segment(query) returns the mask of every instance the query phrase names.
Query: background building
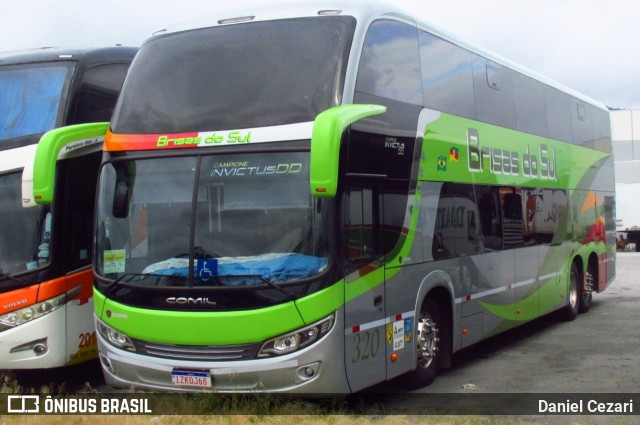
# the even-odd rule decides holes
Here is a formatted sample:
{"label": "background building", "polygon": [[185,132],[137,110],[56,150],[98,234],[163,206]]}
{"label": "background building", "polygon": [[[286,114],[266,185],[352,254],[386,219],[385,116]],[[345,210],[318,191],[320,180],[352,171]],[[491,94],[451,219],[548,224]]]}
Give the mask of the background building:
{"label": "background building", "polygon": [[640,110],[611,110],[611,120],[612,144],[615,164],[616,186],[616,207],[617,229],[622,230],[636,228],[640,229]]}

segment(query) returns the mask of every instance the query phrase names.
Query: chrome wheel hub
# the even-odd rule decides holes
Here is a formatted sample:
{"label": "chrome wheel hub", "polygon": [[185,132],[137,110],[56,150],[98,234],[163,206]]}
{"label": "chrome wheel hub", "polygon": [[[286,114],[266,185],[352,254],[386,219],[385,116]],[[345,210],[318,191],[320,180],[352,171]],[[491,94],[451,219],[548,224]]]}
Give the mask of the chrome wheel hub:
{"label": "chrome wheel hub", "polygon": [[421,317],[418,323],[418,329],[417,343],[418,357],[417,362],[419,367],[428,368],[435,359],[439,346],[438,329],[435,322],[432,319],[428,314]]}

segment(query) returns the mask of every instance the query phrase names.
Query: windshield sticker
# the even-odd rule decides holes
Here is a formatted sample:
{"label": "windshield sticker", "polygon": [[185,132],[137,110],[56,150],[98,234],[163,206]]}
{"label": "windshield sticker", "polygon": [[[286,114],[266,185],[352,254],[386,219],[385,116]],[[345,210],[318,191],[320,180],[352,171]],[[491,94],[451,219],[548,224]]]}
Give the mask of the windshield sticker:
{"label": "windshield sticker", "polygon": [[103,254],[103,264],[104,269],[103,273],[125,273],[126,249],[120,249],[118,250],[105,250]]}
{"label": "windshield sticker", "polygon": [[404,320],[400,320],[393,323],[393,352],[404,348],[405,332],[405,327]]}
{"label": "windshield sticker", "polygon": [[211,258],[210,259],[198,258],[196,266],[196,273],[200,280],[206,282],[211,278],[218,274],[218,263],[217,259]]}

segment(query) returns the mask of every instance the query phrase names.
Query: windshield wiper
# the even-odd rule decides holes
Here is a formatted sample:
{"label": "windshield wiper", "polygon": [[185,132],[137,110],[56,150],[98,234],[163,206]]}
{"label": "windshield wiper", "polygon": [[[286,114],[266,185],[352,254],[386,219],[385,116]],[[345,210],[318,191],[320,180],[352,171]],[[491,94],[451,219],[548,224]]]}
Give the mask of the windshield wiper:
{"label": "windshield wiper", "polygon": [[[149,278],[155,278],[155,286],[158,286],[159,282],[164,278],[165,279],[177,278],[186,279],[184,276],[172,275],[166,275],[147,273],[126,273],[111,282],[105,289],[104,294],[107,295],[111,294],[118,287],[123,287],[125,283],[127,284],[133,282],[141,282]],[[128,277],[132,278],[129,280],[123,280]]]}
{"label": "windshield wiper", "polygon": [[218,275],[206,276],[216,279],[246,279],[248,278],[257,279],[262,282],[282,293],[285,294],[290,301],[295,301],[295,296],[291,293],[272,281],[266,278],[261,275],[255,274],[238,275],[232,274],[225,275]]}
{"label": "windshield wiper", "polygon": [[284,294],[288,297],[290,301],[295,301],[295,299],[294,295],[289,292],[272,281],[260,275],[250,275],[251,277],[255,277],[270,286]]}
{"label": "windshield wiper", "polygon": [[[164,275],[148,273],[125,273],[110,283],[104,290],[104,295],[109,295],[119,287],[122,287],[131,282],[141,282],[149,278],[156,278],[155,285],[158,286],[159,282],[163,279],[179,278],[184,280],[189,278],[184,276],[174,275]],[[289,301],[295,301],[295,296],[291,293],[272,281],[260,275],[255,274],[239,275],[211,275],[206,277],[207,279],[212,278],[217,286],[221,284],[220,280],[223,279],[235,280],[240,279],[256,279],[285,295]],[[197,278],[194,286],[200,286],[205,282],[199,282]],[[132,278],[129,280],[123,280],[128,277]],[[232,285],[224,285],[227,286],[234,286]],[[201,285],[196,284],[200,283]]]}
{"label": "windshield wiper", "polygon": [[3,277],[9,280],[15,281],[16,282],[22,285],[26,285],[29,283],[18,278],[12,276],[8,274],[4,273],[2,269],[0,269],[0,277]]}

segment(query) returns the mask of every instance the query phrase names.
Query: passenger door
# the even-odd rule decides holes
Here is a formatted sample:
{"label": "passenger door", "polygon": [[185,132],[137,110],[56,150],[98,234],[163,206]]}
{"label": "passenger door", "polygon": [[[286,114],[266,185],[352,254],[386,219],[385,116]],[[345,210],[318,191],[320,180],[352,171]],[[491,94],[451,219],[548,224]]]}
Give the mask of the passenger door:
{"label": "passenger door", "polygon": [[345,360],[348,380],[352,391],[356,391],[386,379],[385,357],[385,311],[384,288],[384,268],[381,254],[380,207],[379,184],[383,181],[372,176],[368,177],[348,175],[345,193],[345,213],[343,231],[346,288],[345,323]]}

